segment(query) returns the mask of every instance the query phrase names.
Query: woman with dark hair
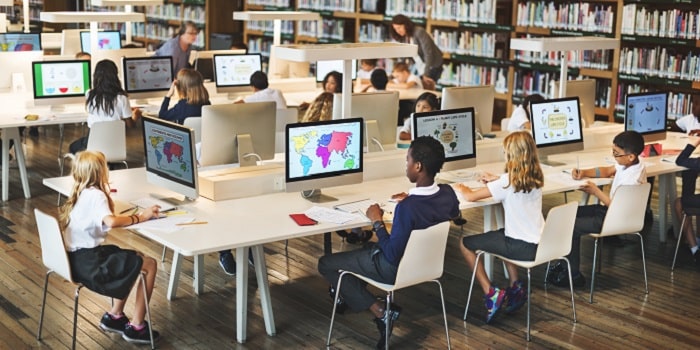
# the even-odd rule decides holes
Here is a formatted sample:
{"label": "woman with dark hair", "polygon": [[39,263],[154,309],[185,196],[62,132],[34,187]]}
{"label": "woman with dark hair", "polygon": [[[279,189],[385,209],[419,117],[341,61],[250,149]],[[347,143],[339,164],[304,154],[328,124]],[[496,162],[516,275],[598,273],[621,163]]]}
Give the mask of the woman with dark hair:
{"label": "woman with dark hair", "polygon": [[342,93],[343,87],[343,77],[342,73],[336,71],[332,71],[327,73],[323,80],[322,84],[324,92],[337,93]]}
{"label": "woman with dark hair", "polygon": [[[392,18],[392,24],[390,30],[390,35],[396,42],[416,44],[418,47],[418,56],[413,58],[417,66],[422,68],[422,74],[422,78],[430,78],[433,84],[438,81],[442,73],[443,55],[429,34],[421,27],[416,26],[411,19],[404,15],[397,15]],[[421,71],[419,67],[418,71]]]}
{"label": "woman with dark hair", "polygon": [[[136,109],[132,111],[127,94],[122,87],[119,79],[117,66],[113,61],[106,59],[97,63],[93,75],[93,88],[87,92],[86,107],[88,114],[87,123],[90,128],[94,123],[99,122],[126,119],[129,126],[130,120],[137,120],[140,115],[140,111]],[[86,136],[71,143],[69,150],[74,154],[87,148],[87,143],[88,137]]]}
{"label": "woman with dark hair", "polygon": [[545,100],[544,96],[537,94],[532,94],[525,97],[522,105],[520,105],[515,109],[511,115],[510,120],[506,129],[510,132],[514,131],[527,130],[531,129],[530,116],[529,109],[530,111],[530,104],[534,102],[540,102]]}

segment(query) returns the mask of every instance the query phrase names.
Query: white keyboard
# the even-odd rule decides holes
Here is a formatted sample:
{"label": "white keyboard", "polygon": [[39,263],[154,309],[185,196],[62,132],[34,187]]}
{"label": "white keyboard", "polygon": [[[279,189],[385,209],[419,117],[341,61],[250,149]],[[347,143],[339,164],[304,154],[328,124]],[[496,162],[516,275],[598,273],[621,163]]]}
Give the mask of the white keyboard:
{"label": "white keyboard", "polygon": [[159,206],[161,212],[170,211],[176,209],[176,206],[166,201],[157,198],[151,197],[144,197],[131,201],[130,203],[141,208],[149,208],[155,205]]}
{"label": "white keyboard", "polygon": [[354,213],[359,212],[363,214],[367,211],[368,207],[379,202],[371,199],[365,199],[363,200],[355,201],[337,205],[334,206],[334,209],[349,213]]}

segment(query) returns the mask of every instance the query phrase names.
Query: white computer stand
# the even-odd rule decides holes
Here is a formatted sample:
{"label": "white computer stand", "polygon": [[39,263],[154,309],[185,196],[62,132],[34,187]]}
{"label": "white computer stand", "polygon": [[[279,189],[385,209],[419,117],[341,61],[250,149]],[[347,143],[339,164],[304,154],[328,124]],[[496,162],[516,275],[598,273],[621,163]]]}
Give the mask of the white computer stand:
{"label": "white computer stand", "polygon": [[[124,6],[124,12],[129,13],[133,13],[133,6],[154,6],[163,4],[163,0],[91,0],[91,4],[94,6],[102,6],[106,7],[113,6]],[[126,29],[125,27],[126,43],[128,44],[132,43],[132,29],[131,22],[125,22]]]}

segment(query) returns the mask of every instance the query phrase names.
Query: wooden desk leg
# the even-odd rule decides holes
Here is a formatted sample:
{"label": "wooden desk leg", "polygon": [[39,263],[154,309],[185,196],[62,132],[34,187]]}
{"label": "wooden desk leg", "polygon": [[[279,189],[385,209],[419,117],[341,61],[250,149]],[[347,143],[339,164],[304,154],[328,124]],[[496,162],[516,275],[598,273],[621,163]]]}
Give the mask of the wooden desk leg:
{"label": "wooden desk leg", "polygon": [[276,334],[271,298],[267,273],[265,256],[262,244],[252,247],[252,249],[255,265],[255,270],[260,296],[261,304],[266,330],[268,335],[273,336]]}
{"label": "wooden desk leg", "polygon": [[236,308],[237,340],[240,344],[246,342],[247,320],[247,309],[248,287],[248,247],[240,247],[236,249],[236,254],[235,254],[237,266],[236,267]]}
{"label": "wooden desk leg", "polygon": [[175,298],[178,285],[181,266],[182,260],[182,255],[178,251],[174,250],[173,255],[171,266],[171,270],[170,277],[167,294],[166,296],[169,301]]}
{"label": "wooden desk leg", "polygon": [[193,284],[195,295],[199,295],[203,292],[204,284],[203,265],[204,267],[204,255],[199,254],[194,257],[194,275]]}

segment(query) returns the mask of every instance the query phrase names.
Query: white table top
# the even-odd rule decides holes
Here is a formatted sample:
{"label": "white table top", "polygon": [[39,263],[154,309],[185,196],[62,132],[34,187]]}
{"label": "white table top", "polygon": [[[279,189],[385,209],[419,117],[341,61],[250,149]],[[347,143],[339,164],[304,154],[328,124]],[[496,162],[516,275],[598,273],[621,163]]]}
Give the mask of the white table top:
{"label": "white table top", "polygon": [[238,11],[233,13],[233,19],[236,20],[248,21],[259,20],[322,20],[319,13],[304,11]]}
{"label": "white table top", "polygon": [[163,4],[163,0],[91,0],[91,4],[94,6],[122,6],[129,5],[138,6],[161,5]]}
{"label": "white table top", "polygon": [[328,60],[340,60],[401,57],[413,57],[417,55],[417,45],[409,44],[386,42],[384,43],[352,43],[330,44],[295,44],[272,46],[272,55],[293,61],[310,62]]}
{"label": "white table top", "polygon": [[40,19],[42,22],[57,23],[67,23],[100,22],[145,22],[145,15],[142,13],[118,12],[99,12],[77,11],[64,11],[62,12],[40,12]]}
{"label": "white table top", "polygon": [[581,37],[554,37],[532,38],[512,38],[510,42],[510,50],[516,50],[531,51],[535,52],[558,51],[587,50],[615,49],[619,47],[619,39],[589,36],[583,36]]}

